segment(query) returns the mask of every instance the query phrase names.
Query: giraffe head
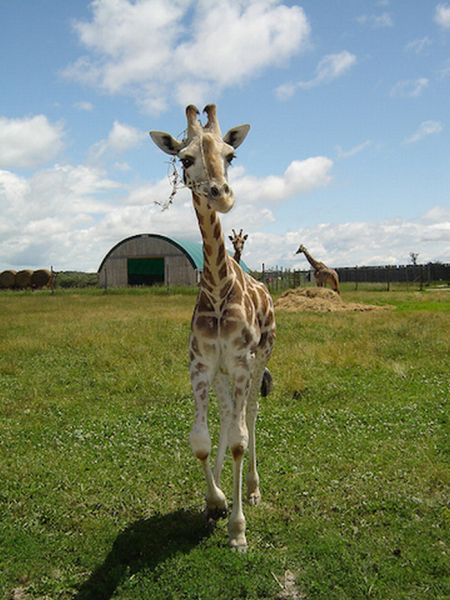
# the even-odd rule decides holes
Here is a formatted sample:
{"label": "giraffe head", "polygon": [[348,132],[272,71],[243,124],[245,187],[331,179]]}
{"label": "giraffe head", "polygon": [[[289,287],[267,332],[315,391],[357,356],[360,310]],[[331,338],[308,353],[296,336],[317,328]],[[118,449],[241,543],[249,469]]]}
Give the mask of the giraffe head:
{"label": "giraffe head", "polygon": [[157,131],[151,131],[150,136],[157,146],[165,152],[178,157],[182,164],[184,181],[187,187],[195,194],[205,199],[211,209],[224,213],[229,211],[235,202],[233,192],[228,183],[227,169],[234,157],[234,151],[244,140],[249,130],[250,125],[240,125],[229,130],[226,134],[222,136],[216,112],[216,106],[212,104],[206,106],[204,110],[208,117],[206,125],[202,126],[198,118],[199,110],[191,104],[186,108],[187,126],[187,137],[181,141],[174,139],[170,134]]}
{"label": "giraffe head", "polygon": [[306,247],[302,244],[301,244],[295,254],[301,253],[305,251],[306,249]]}
{"label": "giraffe head", "polygon": [[243,235],[243,231],[241,228],[238,234],[233,228],[232,231],[233,235],[230,235],[229,238],[232,243],[234,250],[240,254],[242,254],[245,242],[248,238],[248,234]]}

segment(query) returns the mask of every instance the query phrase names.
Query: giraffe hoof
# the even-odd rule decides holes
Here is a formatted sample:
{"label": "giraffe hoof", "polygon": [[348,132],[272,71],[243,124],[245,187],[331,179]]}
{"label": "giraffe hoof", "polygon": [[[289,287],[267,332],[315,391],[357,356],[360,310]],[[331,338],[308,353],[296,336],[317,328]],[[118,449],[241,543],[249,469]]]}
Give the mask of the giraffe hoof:
{"label": "giraffe hoof", "polygon": [[221,519],[226,517],[228,513],[227,506],[223,507],[206,507],[205,512],[205,516],[208,523],[215,522]]}
{"label": "giraffe hoof", "polygon": [[257,490],[253,492],[248,494],[248,502],[251,506],[255,506],[259,504],[261,500],[261,495],[259,491],[260,490]]}
{"label": "giraffe hoof", "polygon": [[240,537],[232,539],[230,539],[229,543],[230,547],[233,551],[241,553],[245,553],[247,550],[247,544],[245,536],[240,536]]}

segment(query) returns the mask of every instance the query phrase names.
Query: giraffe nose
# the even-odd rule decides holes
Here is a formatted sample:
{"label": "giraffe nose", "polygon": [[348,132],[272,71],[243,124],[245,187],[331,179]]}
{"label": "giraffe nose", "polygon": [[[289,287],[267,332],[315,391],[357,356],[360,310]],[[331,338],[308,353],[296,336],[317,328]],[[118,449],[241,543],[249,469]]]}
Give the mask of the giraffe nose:
{"label": "giraffe nose", "polygon": [[217,199],[222,196],[227,196],[231,194],[231,190],[228,184],[224,183],[223,185],[219,187],[218,185],[214,184],[210,187],[210,196],[215,199]]}

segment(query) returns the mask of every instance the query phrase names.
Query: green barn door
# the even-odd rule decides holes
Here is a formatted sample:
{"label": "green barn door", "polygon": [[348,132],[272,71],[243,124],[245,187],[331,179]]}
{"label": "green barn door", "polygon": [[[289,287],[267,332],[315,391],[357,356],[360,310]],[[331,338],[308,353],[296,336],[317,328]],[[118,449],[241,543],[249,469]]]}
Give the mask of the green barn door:
{"label": "green barn door", "polygon": [[128,258],[128,285],[152,285],[162,283],[164,283],[164,258]]}

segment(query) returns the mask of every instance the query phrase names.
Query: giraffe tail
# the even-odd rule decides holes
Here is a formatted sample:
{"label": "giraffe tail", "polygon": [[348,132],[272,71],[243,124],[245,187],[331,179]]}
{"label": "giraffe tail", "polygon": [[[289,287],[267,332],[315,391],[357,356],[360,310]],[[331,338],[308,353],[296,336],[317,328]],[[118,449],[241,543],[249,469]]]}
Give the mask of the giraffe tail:
{"label": "giraffe tail", "polygon": [[267,397],[271,392],[273,388],[273,379],[269,369],[265,368],[262,379],[260,392],[262,397]]}

